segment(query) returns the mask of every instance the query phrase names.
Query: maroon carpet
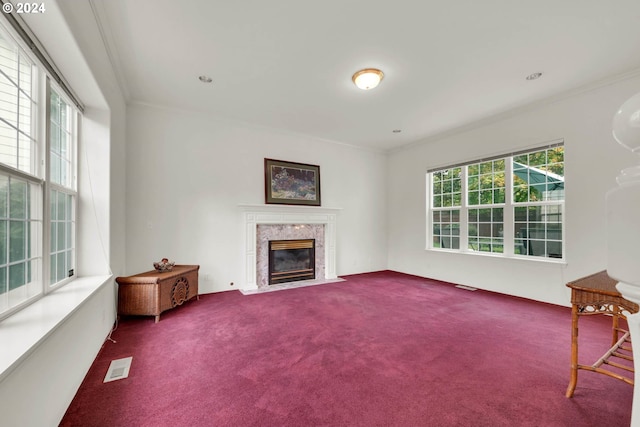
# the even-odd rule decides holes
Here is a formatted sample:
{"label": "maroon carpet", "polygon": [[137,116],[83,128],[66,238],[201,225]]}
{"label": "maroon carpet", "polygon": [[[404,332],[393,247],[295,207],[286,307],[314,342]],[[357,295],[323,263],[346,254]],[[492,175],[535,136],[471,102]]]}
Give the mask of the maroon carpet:
{"label": "maroon carpet", "polygon": [[[580,371],[576,395],[570,400],[564,397],[569,378],[570,342],[570,309],[482,291],[469,292],[445,283],[392,272],[346,276],[345,282],[246,296],[234,291],[208,295],[162,315],[161,321],[155,325],[152,317],[123,319],[113,336],[117,343],[106,342],[60,425],[65,426],[510,426],[629,426],[633,388],[603,375]],[[604,315],[581,318],[581,363],[593,363],[610,344],[610,322]],[[128,379],[102,384],[110,360],[134,356]]]}

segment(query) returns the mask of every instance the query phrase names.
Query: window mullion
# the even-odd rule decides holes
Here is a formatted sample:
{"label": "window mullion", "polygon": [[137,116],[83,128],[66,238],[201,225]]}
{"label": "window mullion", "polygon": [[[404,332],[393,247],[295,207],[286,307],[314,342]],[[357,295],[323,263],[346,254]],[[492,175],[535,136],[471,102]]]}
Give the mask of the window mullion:
{"label": "window mullion", "polygon": [[460,250],[464,252],[468,252],[468,202],[467,187],[468,189],[467,180],[467,167],[463,165],[461,173],[461,190],[462,198],[461,196],[460,217]]}
{"label": "window mullion", "polygon": [[505,200],[503,216],[504,225],[503,229],[504,237],[504,252],[505,256],[513,256],[515,252],[514,215],[513,202],[513,164],[512,157],[507,157],[505,160]]}
{"label": "window mullion", "polygon": [[427,249],[433,249],[433,218],[432,207],[433,189],[432,185],[433,178],[431,173],[426,173],[426,192],[425,190],[426,197],[425,204],[427,214],[426,221],[426,239],[427,239],[425,247]]}
{"label": "window mullion", "polygon": [[43,263],[43,276],[42,283],[45,294],[52,290],[49,285],[51,266],[51,257],[50,253],[51,243],[51,204],[50,196],[51,191],[50,176],[50,134],[51,132],[50,119],[51,88],[49,79],[45,77],[43,100],[44,98],[43,119],[45,124],[44,129],[44,142],[41,156],[44,162],[43,173],[45,178],[45,182],[43,188],[43,249],[42,253]]}

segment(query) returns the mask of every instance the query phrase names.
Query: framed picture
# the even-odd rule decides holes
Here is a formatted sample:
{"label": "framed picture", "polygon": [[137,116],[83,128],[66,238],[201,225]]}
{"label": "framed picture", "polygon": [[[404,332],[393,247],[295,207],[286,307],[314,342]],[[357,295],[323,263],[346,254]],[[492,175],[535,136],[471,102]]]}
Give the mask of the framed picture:
{"label": "framed picture", "polygon": [[321,206],[320,181],[320,166],[307,164],[270,159],[265,158],[265,200],[267,204],[280,204]]}

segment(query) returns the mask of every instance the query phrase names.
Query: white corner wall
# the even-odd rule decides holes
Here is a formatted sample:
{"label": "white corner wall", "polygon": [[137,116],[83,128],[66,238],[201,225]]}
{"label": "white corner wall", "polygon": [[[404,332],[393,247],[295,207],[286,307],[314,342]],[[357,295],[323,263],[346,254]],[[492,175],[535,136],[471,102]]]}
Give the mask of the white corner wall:
{"label": "white corner wall", "polygon": [[[617,109],[627,98],[640,91],[640,77],[634,77],[550,103],[463,132],[414,145],[390,154],[388,196],[389,269],[552,303],[568,305],[570,294],[565,284],[569,281],[606,268],[605,193],[613,187],[619,170],[633,164],[636,160],[613,140],[611,133],[612,118]],[[566,265],[468,254],[446,253],[426,250],[426,171],[432,168],[543,144],[558,139],[565,139],[566,211]]]}
{"label": "white corner wall", "polygon": [[320,165],[322,207],[341,208],[337,222],[337,273],[341,275],[386,269],[386,156],[381,153],[330,142],[218,120],[203,114],[136,105],[128,107],[127,126],[127,272],[131,274],[152,269],[152,262],[166,257],[178,263],[200,265],[200,293],[207,293],[235,289],[242,278],[242,255],[240,241],[242,235],[241,204],[264,204],[264,157]]}

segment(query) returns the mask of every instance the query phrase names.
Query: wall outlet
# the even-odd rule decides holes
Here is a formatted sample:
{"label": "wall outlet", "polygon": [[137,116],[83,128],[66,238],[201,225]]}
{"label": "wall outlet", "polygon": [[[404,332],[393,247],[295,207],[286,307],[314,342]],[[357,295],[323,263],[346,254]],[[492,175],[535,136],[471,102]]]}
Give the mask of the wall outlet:
{"label": "wall outlet", "polygon": [[208,274],[204,274],[203,277],[204,281],[211,281],[211,274],[207,273]]}

